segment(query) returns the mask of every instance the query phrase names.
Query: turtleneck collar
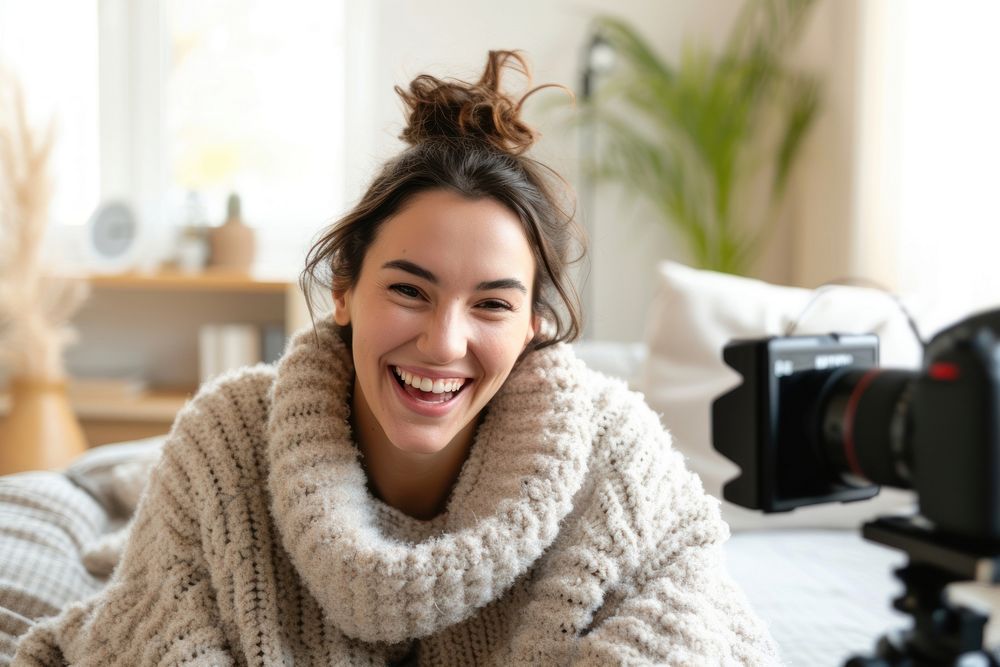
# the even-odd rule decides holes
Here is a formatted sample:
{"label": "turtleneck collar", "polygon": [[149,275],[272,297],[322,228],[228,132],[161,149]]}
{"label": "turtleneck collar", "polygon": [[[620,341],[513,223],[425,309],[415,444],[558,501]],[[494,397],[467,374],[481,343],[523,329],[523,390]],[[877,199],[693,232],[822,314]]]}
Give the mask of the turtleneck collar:
{"label": "turtleneck collar", "polygon": [[415,520],[371,496],[350,430],[349,407],[354,375],[350,352],[328,320],[297,334],[278,368],[268,426],[269,487],[272,513],[283,544],[304,583],[323,608],[327,619],[347,635],[363,641],[392,643],[427,636],[464,619],[505,592],[536,561],[556,537],[560,521],[570,512],[572,497],[582,484],[593,436],[587,387],[581,385],[581,364],[564,344],[527,354],[492,401],[443,513],[429,521]]}

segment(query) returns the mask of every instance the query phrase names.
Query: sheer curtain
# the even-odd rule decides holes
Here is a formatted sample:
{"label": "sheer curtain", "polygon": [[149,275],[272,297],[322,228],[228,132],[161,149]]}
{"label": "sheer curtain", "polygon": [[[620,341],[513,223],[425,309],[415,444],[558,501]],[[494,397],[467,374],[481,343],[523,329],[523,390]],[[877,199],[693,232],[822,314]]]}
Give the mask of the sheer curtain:
{"label": "sheer curtain", "polygon": [[852,255],[852,273],[878,278],[936,307],[948,307],[958,315],[970,309],[1000,304],[1000,204],[997,161],[1000,156],[1000,86],[996,85],[1000,45],[995,33],[1000,22],[1000,3],[964,0],[942,3],[931,0],[886,0],[863,4],[857,202],[857,214]]}

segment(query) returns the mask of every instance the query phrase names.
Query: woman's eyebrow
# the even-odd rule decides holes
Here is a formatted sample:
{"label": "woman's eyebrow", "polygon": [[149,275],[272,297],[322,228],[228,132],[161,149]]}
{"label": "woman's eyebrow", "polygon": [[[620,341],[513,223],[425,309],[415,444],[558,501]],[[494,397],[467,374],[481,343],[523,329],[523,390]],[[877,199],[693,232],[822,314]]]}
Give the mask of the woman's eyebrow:
{"label": "woman's eyebrow", "polygon": [[[389,261],[382,265],[382,269],[397,269],[419,277],[433,284],[439,283],[437,277],[430,271],[412,262],[400,259]],[[515,289],[527,295],[527,289],[521,281],[514,278],[506,278],[480,282],[476,287],[476,291],[485,291],[503,289]]]}
{"label": "woman's eyebrow", "polygon": [[476,288],[477,291],[485,291],[503,289],[515,289],[527,295],[527,289],[521,281],[513,278],[506,278],[490,281],[485,281],[478,284]]}
{"label": "woman's eyebrow", "polygon": [[382,267],[384,269],[396,269],[404,271],[426,280],[434,284],[438,284],[438,279],[432,272],[409,261],[400,259],[387,261]]}

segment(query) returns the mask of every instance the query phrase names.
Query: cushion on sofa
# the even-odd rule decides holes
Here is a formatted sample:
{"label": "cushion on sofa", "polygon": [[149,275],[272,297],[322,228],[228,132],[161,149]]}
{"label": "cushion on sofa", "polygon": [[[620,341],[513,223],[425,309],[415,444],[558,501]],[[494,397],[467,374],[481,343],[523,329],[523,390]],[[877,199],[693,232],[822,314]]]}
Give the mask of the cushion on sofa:
{"label": "cushion on sofa", "polygon": [[130,517],[133,513],[153,467],[159,459],[165,436],[155,436],[150,438],[92,448],[75,460],[65,471],[66,476],[93,496],[115,518],[124,519]]}

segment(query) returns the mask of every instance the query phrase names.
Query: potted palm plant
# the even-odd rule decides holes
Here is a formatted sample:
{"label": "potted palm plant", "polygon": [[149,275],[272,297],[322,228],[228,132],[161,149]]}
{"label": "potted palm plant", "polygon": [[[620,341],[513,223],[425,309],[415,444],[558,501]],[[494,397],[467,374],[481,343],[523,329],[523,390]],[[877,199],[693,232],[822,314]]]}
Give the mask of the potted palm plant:
{"label": "potted palm plant", "polygon": [[[676,64],[666,62],[636,29],[619,19],[605,15],[594,21],[596,40],[612,48],[616,58],[600,85],[581,105],[583,125],[598,135],[598,150],[589,167],[598,178],[623,184],[651,202],[663,221],[679,232],[694,264],[702,268],[738,274],[747,273],[771,234],[778,219],[787,184],[820,105],[820,83],[814,75],[787,66],[787,54],[802,31],[815,0],[747,0],[719,53],[688,45]],[[766,196],[761,197],[761,183],[766,184]]]}

